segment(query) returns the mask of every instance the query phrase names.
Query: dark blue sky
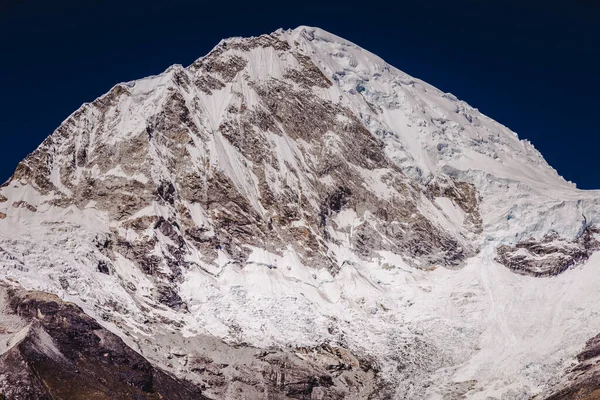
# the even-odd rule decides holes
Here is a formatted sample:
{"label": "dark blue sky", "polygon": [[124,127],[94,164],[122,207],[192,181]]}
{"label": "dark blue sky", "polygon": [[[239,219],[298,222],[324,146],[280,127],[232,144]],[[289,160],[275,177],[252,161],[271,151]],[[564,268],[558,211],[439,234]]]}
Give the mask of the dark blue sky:
{"label": "dark blue sky", "polygon": [[600,188],[600,177],[596,163],[600,139],[600,0],[563,1],[511,0],[446,0],[378,2],[345,2],[287,1],[271,2],[216,0],[211,2],[176,0],[165,1],[59,0],[54,1],[0,0],[0,181],[9,178],[18,162],[30,152],[83,102],[91,101],[117,83],[159,73],[175,62],[187,65],[210,50],[223,37],[266,34],[280,27],[293,28],[299,25],[317,26],[343,37],[377,54],[394,66],[457,96],[531,141],[561,174],[582,188]]}

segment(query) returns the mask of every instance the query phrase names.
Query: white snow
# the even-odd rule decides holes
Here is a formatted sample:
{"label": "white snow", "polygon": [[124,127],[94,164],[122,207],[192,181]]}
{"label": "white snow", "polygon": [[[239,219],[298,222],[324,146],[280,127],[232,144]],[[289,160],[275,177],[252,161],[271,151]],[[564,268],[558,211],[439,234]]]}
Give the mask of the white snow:
{"label": "white snow", "polygon": [[457,226],[462,226],[464,222],[465,218],[465,212],[453,202],[450,198],[444,197],[436,197],[435,202],[441,209],[444,213],[450,222]]}

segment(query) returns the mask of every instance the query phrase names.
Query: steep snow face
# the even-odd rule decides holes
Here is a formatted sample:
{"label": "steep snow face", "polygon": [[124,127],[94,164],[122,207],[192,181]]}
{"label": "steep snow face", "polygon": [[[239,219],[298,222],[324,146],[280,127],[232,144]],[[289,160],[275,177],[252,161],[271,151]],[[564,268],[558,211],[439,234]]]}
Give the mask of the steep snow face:
{"label": "steep snow face", "polygon": [[345,93],[342,102],[358,112],[365,126],[385,143],[388,156],[412,178],[425,185],[444,174],[474,184],[485,201],[482,202],[486,241],[512,243],[532,236],[539,239],[552,230],[570,239],[578,238],[584,226],[598,223],[598,193],[573,190],[575,186],[558,175],[528,141],[520,141],[516,134],[449,93],[445,93],[392,67],[376,56],[342,39],[321,30],[309,28],[298,28],[291,35],[322,70],[336,82],[335,89]]}
{"label": "steep snow face", "polygon": [[[47,290],[80,305],[149,358],[193,380],[207,382],[190,347],[184,363],[170,361],[176,337],[182,343],[208,335],[261,348],[282,347],[296,349],[304,355],[325,344],[349,352],[349,359],[373,359],[374,370],[362,369],[374,382],[368,385],[342,383],[365,376],[334,380],[337,394],[362,397],[367,389],[383,398],[442,398],[453,396],[517,398],[541,392],[600,327],[597,260],[600,193],[580,191],[557,174],[530,144],[460,100],[400,71],[352,43],[315,28],[303,27],[253,38],[229,38],[187,68],[175,65],[160,75],[114,86],[108,93],[76,111],[33,153],[20,163],[11,179],[0,189],[0,276],[29,288]],[[227,390],[214,388],[213,396],[221,398]]]}

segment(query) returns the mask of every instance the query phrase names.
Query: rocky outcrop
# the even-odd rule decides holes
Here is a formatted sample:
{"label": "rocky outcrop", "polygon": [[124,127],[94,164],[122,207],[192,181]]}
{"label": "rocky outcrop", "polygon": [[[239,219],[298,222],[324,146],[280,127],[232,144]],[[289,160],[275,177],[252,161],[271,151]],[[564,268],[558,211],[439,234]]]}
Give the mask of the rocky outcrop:
{"label": "rocky outcrop", "polygon": [[531,275],[536,277],[558,275],[570,267],[583,263],[596,251],[600,248],[600,242],[596,236],[600,233],[600,229],[594,226],[587,226],[575,241],[569,241],[562,238],[557,234],[548,234],[540,240],[530,239],[521,241],[513,246],[503,245],[498,247],[496,260],[515,272],[526,275]]}
{"label": "rocky outcrop", "polygon": [[41,292],[32,292],[13,287],[0,286],[0,305],[2,316],[0,320],[0,335],[2,342],[0,357],[0,393],[3,399],[48,399],[52,398],[73,399],[179,399],[206,399],[196,385],[178,379],[153,365],[129,347],[117,336],[104,328],[75,305],[61,300],[56,296]]}
{"label": "rocky outcrop", "polygon": [[564,379],[549,392],[552,394],[546,394],[536,397],[540,399],[551,400],[595,400],[600,399],[600,334],[588,340],[582,352],[577,355],[577,363],[568,371]]}
{"label": "rocky outcrop", "polygon": [[[170,333],[157,336],[153,342],[147,344],[151,348],[161,343],[167,347],[166,360],[161,360],[173,371],[186,371],[185,375],[204,390],[205,395],[217,399],[324,399],[388,399],[392,392],[380,378],[380,367],[374,359],[367,357],[358,357],[343,347],[325,344],[317,347],[281,349],[262,349],[243,344],[231,345],[213,337],[202,335],[187,338],[177,334]],[[160,351],[148,351],[151,357],[158,358],[162,355]]]}
{"label": "rocky outcrop", "polygon": [[433,201],[437,197],[445,197],[450,199],[465,213],[465,219],[464,223],[472,233],[479,234],[483,231],[481,214],[479,208],[481,197],[475,185],[470,183],[456,180],[449,177],[442,177],[430,183],[427,187],[426,195]]}
{"label": "rocky outcrop", "polygon": [[363,398],[384,399],[388,393],[377,378],[378,368],[374,361],[358,358],[343,348],[326,345],[315,348],[297,348],[292,350],[260,349],[247,346],[231,346],[215,338],[202,336],[187,338],[170,334],[156,337],[154,344],[170,342],[166,365],[175,370],[186,368],[188,381],[178,379],[149,362],[129,347],[117,336],[104,328],[75,305],[61,300],[56,296],[41,292],[26,291],[17,287],[0,285],[0,305],[2,318],[0,324],[0,393],[4,399],[39,399],[54,398],[77,399],[206,399],[205,392],[212,398],[243,399],[247,398],[290,399],[358,399]]}

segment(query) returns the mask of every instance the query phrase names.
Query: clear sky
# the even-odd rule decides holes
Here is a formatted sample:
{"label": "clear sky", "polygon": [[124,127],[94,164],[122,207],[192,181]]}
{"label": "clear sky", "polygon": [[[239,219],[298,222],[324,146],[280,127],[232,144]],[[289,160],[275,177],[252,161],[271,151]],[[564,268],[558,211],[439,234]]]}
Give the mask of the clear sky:
{"label": "clear sky", "polygon": [[597,166],[600,140],[600,0],[518,0],[462,0],[326,2],[313,0],[268,2],[224,0],[202,1],[178,0],[163,1],[111,0],[0,0],[0,182],[9,177],[20,160],[33,150],[74,110],[104,93],[116,83],[159,73],[174,63],[186,65],[209,51],[221,38],[269,33],[280,27],[293,28],[299,25],[317,26],[352,41],[378,55],[394,66],[464,100],[532,142],[559,173],[582,188],[600,188],[600,176]]}

